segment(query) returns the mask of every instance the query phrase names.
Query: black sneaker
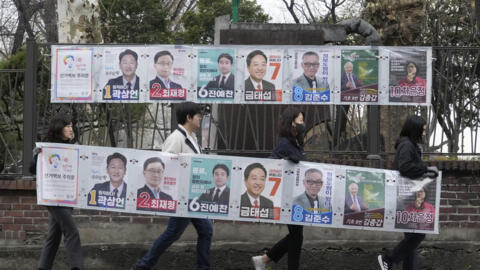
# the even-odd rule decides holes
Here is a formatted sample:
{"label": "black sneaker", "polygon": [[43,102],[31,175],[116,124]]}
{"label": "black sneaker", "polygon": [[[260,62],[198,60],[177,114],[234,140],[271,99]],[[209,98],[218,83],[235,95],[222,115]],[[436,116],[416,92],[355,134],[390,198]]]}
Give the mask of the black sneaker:
{"label": "black sneaker", "polygon": [[392,264],[386,257],[382,255],[379,255],[378,258],[378,262],[381,268],[381,270],[390,270],[394,268],[392,268]]}

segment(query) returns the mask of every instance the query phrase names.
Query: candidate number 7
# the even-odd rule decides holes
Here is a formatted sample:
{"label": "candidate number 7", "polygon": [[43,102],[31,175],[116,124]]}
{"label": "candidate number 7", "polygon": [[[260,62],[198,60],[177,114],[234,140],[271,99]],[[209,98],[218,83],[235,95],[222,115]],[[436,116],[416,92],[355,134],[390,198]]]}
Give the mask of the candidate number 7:
{"label": "candidate number 7", "polygon": [[281,65],[281,63],[269,63],[270,66],[274,66],[275,68],[271,79],[274,80],[275,80],[279,72]]}
{"label": "candidate number 7", "polygon": [[276,182],[275,183],[271,191],[270,196],[275,196],[276,193],[281,182],[281,178],[275,177],[270,177],[269,180],[270,181]]}

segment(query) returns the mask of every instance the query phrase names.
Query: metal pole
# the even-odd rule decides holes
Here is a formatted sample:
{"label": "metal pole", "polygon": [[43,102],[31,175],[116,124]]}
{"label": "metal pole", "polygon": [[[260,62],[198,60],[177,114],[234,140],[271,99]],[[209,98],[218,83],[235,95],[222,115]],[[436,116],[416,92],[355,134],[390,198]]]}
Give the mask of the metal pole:
{"label": "metal pole", "polygon": [[26,65],[25,74],[24,97],[23,106],[24,111],[23,114],[23,153],[22,160],[23,158],[22,176],[28,176],[32,174],[27,170],[32,159],[32,152],[36,135],[36,98],[36,81],[37,59],[37,45],[34,38],[28,38],[26,43],[27,45]]}
{"label": "metal pole", "polygon": [[368,130],[367,135],[368,133],[367,140],[367,148],[368,154],[367,159],[378,160],[382,158],[379,156],[380,150],[380,120],[379,105],[368,105],[367,111],[368,115],[368,125],[367,123]]}
{"label": "metal pole", "polygon": [[233,5],[232,12],[232,21],[233,23],[237,23],[238,21],[238,11],[239,1],[241,0],[232,0],[232,7]]}

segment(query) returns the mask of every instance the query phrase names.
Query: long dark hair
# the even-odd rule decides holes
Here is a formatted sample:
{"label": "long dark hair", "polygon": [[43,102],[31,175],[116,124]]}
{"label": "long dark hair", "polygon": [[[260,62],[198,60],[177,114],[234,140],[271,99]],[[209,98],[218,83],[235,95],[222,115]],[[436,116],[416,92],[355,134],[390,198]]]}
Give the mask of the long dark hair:
{"label": "long dark hair", "polygon": [[291,125],[300,114],[304,115],[304,113],[297,108],[293,107],[287,107],[283,112],[280,117],[279,124],[279,136],[281,137],[285,137],[293,141],[295,140],[296,133],[294,127]]}
{"label": "long dark hair", "polygon": [[47,132],[47,136],[46,141],[51,142],[66,142],[63,138],[63,128],[71,123],[72,123],[72,117],[69,115],[65,113],[58,113],[50,120],[49,127]]}
{"label": "long dark hair", "polygon": [[408,137],[412,142],[416,143],[420,143],[422,139],[423,128],[426,124],[426,122],[422,117],[415,115],[411,115],[410,117],[409,115],[403,125],[402,129],[400,133],[400,137]]}

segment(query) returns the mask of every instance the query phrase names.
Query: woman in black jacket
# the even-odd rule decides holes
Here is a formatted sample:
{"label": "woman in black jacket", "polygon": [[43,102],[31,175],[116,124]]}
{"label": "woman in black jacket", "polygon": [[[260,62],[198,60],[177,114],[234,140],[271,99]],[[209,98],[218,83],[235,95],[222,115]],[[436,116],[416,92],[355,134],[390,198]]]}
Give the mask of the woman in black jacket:
{"label": "woman in black jacket", "polygon": [[[58,206],[46,206],[49,213],[49,220],[48,233],[42,251],[39,264],[39,270],[51,270],[63,234],[67,254],[71,270],[76,270],[83,269],[83,258],[81,249],[80,236],[72,216],[73,208]],[[46,142],[73,144],[73,140],[74,136],[71,116],[64,114],[57,114],[52,119],[49,125]],[[36,155],[30,168],[31,173],[36,173],[36,161],[37,157]]]}
{"label": "woman in black jacket", "polygon": [[[401,130],[400,137],[395,144],[396,154],[393,164],[394,169],[398,170],[401,176],[413,179],[421,177],[426,173],[432,173],[434,177],[438,176],[433,168],[427,168],[421,157],[421,150],[418,144],[424,141],[426,133],[426,122],[421,116],[412,115],[407,118]],[[379,263],[382,270],[388,270],[392,269],[393,264],[403,261],[403,270],[414,270],[419,269],[416,251],[418,247],[425,238],[425,234],[419,233],[404,233],[404,239],[388,254],[378,256]]]}
{"label": "woman in black jacket", "polygon": [[[300,161],[305,160],[305,156],[303,148],[305,127],[304,124],[304,113],[293,107],[288,107],[282,114],[280,118],[280,125],[279,131],[280,140],[269,158],[282,159],[286,159],[296,163]],[[264,255],[256,256],[252,257],[252,262],[256,270],[264,270],[267,263],[271,261],[278,262],[285,253],[288,253],[288,270],[294,270],[299,269],[300,256],[303,239],[303,226],[295,225],[287,225],[289,232],[285,237],[278,242]]]}

